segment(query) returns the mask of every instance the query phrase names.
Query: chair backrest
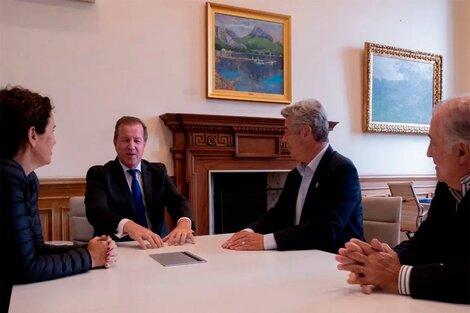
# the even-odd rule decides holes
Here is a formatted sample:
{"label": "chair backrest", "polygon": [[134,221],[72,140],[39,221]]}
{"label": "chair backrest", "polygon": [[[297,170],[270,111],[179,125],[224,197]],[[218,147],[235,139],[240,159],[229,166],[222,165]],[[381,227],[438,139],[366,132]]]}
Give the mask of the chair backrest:
{"label": "chair backrest", "polygon": [[362,197],[364,234],[365,238],[369,243],[374,237],[392,247],[396,246],[400,241],[400,227],[402,203],[402,197]]}
{"label": "chair backrest", "polygon": [[389,188],[392,196],[398,196],[402,197],[403,201],[402,206],[401,227],[401,231],[409,233],[414,233],[418,228],[421,222],[422,218],[422,208],[418,200],[413,188],[412,182],[408,181],[405,182],[388,183]]}
{"label": "chair backrest", "polygon": [[84,196],[75,196],[70,198],[69,202],[70,212],[70,240],[78,242],[88,242],[93,236],[93,226],[87,221],[84,200]]}

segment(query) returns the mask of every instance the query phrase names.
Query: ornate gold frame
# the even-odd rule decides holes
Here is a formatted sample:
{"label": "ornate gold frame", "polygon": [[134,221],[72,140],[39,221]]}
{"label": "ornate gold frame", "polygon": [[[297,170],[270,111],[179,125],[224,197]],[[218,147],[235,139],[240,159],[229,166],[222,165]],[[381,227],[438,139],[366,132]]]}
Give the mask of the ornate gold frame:
{"label": "ornate gold frame", "polygon": [[[207,2],[207,97],[212,98],[228,99],[265,102],[286,103],[290,103],[292,98],[291,91],[291,31],[290,16],[285,15],[254,10]],[[216,89],[216,65],[215,32],[216,24],[215,20],[216,14],[221,14],[267,22],[282,24],[283,42],[283,53],[282,57],[283,63],[283,93],[263,93],[252,91],[241,91],[226,89]]]}
{"label": "ornate gold frame", "polygon": [[[428,64],[432,64],[433,68],[432,89],[432,102],[429,104],[431,112],[434,105],[441,101],[442,85],[442,56],[440,55],[404,49],[383,45],[365,42],[365,64],[364,87],[365,100],[364,101],[364,131],[377,132],[403,133],[422,134],[427,134],[429,130],[429,123],[407,123],[399,120],[387,121],[373,120],[374,103],[373,102],[373,74],[374,57],[377,56],[401,60],[419,62]],[[411,107],[414,103],[405,103]]]}

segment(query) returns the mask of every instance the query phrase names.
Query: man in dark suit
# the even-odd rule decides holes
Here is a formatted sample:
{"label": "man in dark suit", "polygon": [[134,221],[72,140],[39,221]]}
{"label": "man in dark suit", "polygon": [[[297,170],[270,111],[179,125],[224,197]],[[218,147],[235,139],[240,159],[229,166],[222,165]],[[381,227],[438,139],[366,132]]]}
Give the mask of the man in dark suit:
{"label": "man in dark suit", "polygon": [[393,249],[373,238],[370,245],[358,240],[353,240],[340,250],[336,258],[339,263],[338,269],[351,272],[347,283],[361,285],[364,292],[370,293],[373,286],[389,292],[404,294],[417,298],[460,303],[470,303],[470,130],[470,95],[449,100],[437,106],[433,115],[429,132],[430,141],[427,153],[433,160],[436,166],[436,175],[439,182],[426,219],[411,239],[401,243]]}
{"label": "man in dark suit", "polygon": [[[187,240],[194,243],[191,216],[191,212],[188,201],[177,191],[175,186],[167,174],[165,166],[160,163],[150,163],[142,158],[148,135],[146,126],[139,118],[128,116],[124,116],[117,121],[114,134],[114,144],[117,155],[116,159],[107,163],[103,166],[93,166],[88,170],[85,196],[86,212],[88,220],[94,227],[95,235],[110,234],[118,240],[137,240],[144,250],[147,246],[153,248],[163,247],[163,241],[171,245],[184,244]],[[165,206],[171,217],[176,223],[176,227],[166,237],[161,238],[167,230],[164,215]]]}
{"label": "man in dark suit", "polygon": [[289,173],[282,192],[275,206],[268,211],[261,219],[234,235],[224,243],[222,247],[235,250],[260,250],[274,249],[283,250],[318,249],[330,252],[336,252],[339,247],[352,238],[363,238],[362,211],[360,186],[356,169],[351,161],[332,149],[328,140],[329,125],[326,114],[321,104],[317,100],[309,99],[294,104],[283,109],[281,113],[285,119],[285,133],[282,140],[288,145],[292,157],[299,161],[298,167]]}

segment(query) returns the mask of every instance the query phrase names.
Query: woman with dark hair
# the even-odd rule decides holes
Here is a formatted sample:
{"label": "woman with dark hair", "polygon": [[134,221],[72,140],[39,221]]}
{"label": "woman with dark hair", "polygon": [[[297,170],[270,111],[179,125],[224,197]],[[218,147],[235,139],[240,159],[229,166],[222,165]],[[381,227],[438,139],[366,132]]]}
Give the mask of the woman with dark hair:
{"label": "woman with dark hair", "polygon": [[87,245],[61,246],[46,244],[43,238],[38,208],[38,179],[34,170],[51,162],[52,149],[56,142],[54,132],[55,126],[53,108],[48,98],[19,87],[0,89],[0,245],[1,257],[0,269],[2,290],[1,299],[1,311],[7,313],[13,284],[44,281],[81,273],[97,267],[108,267],[116,261],[116,243],[107,236],[97,237],[90,240]]}

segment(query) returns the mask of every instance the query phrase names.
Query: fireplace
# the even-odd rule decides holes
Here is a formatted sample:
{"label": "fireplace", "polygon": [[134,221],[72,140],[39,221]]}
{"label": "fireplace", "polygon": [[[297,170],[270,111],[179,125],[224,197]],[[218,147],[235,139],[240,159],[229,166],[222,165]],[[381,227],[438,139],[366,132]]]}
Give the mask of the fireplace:
{"label": "fireplace", "polygon": [[[192,208],[197,235],[205,235],[211,233],[211,203],[209,194],[211,173],[228,171],[237,172],[264,172],[287,171],[291,169],[296,165],[296,161],[291,158],[288,149],[281,141],[283,135],[284,119],[280,118],[269,118],[173,113],[167,113],[160,116],[164,123],[173,132],[173,146],[170,150],[173,155],[175,184],[179,191],[187,197]],[[333,128],[338,122],[330,122],[330,132]]]}
{"label": "fireplace", "polygon": [[288,171],[210,171],[209,182],[209,233],[213,234],[230,233],[238,231],[244,228],[262,216],[266,211],[274,206],[282,190]]}

